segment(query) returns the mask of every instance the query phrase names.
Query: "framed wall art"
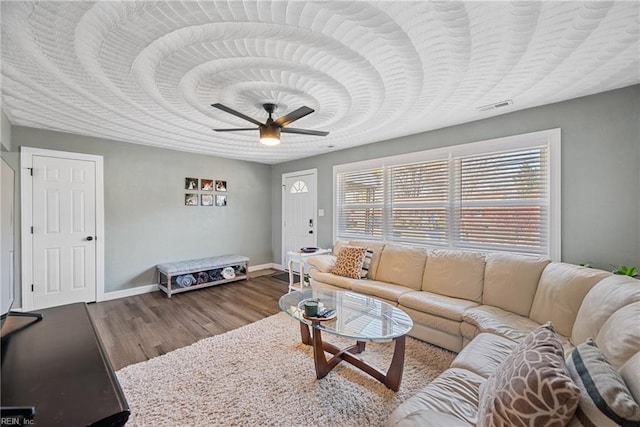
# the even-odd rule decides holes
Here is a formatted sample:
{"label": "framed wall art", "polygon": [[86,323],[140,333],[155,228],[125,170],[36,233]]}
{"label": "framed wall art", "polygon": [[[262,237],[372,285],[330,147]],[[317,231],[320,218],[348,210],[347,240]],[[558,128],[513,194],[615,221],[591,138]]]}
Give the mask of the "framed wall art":
{"label": "framed wall art", "polygon": [[196,178],[191,178],[187,177],[186,179],[185,177],[185,189],[188,190],[198,190],[198,179]]}
{"label": "framed wall art", "polygon": [[186,193],[185,196],[185,205],[188,206],[198,206],[198,194],[192,193]]}
{"label": "framed wall art", "polygon": [[213,194],[201,194],[201,206],[213,206],[214,204],[214,198]]}
{"label": "framed wall art", "polygon": [[225,195],[216,195],[215,204],[215,206],[227,206],[227,196]]}
{"label": "framed wall art", "polygon": [[215,183],[215,191],[218,192],[226,192],[227,190],[227,181],[221,180],[216,180]]}
{"label": "framed wall art", "polygon": [[214,189],[214,180],[210,179],[201,179],[200,181],[201,185],[200,189],[203,191],[213,191]]}

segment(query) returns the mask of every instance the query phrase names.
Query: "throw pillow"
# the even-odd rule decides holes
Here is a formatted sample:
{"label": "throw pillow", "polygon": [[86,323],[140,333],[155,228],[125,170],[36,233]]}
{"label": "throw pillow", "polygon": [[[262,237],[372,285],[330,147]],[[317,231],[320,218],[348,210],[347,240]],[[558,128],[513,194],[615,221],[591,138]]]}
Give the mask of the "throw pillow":
{"label": "throw pillow", "polygon": [[591,339],[575,348],[566,361],[571,376],[581,390],[578,408],[574,417],[569,425],[573,427],[583,426],[587,427],[596,426],[640,426],[640,406],[636,403],[622,377],[608,361],[603,353]]}
{"label": "throw pillow", "polygon": [[478,426],[512,426],[516,425],[541,426],[564,426],[571,420],[577,407],[580,391],[569,376],[563,354],[563,348],[550,322],[531,332],[497,368],[494,372],[480,388],[479,399]]}
{"label": "throw pillow", "polygon": [[355,279],[359,279],[361,272],[365,256],[366,248],[351,246],[343,246],[338,254],[334,268],[331,272],[334,274],[341,276]]}
{"label": "throw pillow", "polygon": [[372,261],[373,255],[373,250],[367,248],[366,250],[365,248],[365,255],[360,275],[361,280],[362,279],[366,279],[368,274],[369,269]]}

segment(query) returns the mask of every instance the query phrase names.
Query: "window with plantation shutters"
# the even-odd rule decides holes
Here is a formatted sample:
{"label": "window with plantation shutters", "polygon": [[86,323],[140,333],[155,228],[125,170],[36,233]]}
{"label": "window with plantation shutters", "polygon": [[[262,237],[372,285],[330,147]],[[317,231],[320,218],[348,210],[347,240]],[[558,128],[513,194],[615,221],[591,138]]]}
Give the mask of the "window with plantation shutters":
{"label": "window with plantation shutters", "polygon": [[560,129],[555,129],[504,138],[344,165],[334,166],[335,188],[335,207],[334,236],[336,240],[366,240],[455,249],[487,251],[505,251],[548,256],[555,260],[560,260]]}

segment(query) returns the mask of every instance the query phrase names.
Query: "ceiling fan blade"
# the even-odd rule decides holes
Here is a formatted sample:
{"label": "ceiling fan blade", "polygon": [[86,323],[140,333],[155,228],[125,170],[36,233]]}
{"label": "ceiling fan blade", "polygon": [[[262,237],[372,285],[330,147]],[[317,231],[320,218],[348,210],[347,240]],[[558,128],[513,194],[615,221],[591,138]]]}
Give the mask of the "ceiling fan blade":
{"label": "ceiling fan blade", "polygon": [[260,122],[231,108],[226,106],[219,103],[214,103],[216,104],[211,104],[211,106],[219,109],[228,113],[236,116],[255,124],[259,126],[264,124]]}
{"label": "ceiling fan blade", "polygon": [[282,127],[286,126],[303,117],[316,111],[306,106],[304,106],[285,115],[278,118],[274,123]]}
{"label": "ceiling fan blade", "polygon": [[292,128],[282,128],[281,131],[282,133],[303,134],[308,135],[323,136],[327,136],[330,132],[324,131],[311,130]]}
{"label": "ceiling fan blade", "polygon": [[231,128],[227,129],[211,129],[217,132],[222,132],[241,131],[250,131],[257,130],[260,128]]}

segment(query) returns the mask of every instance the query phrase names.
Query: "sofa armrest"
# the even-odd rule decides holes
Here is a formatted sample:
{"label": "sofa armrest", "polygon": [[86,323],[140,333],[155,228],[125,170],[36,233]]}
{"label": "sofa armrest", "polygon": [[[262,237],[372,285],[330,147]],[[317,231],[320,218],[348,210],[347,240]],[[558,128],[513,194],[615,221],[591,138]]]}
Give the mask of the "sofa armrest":
{"label": "sofa armrest", "polygon": [[334,268],[337,257],[333,255],[326,254],[324,255],[318,255],[310,257],[306,260],[309,266],[309,273],[315,270],[319,272],[330,273],[333,268]]}

